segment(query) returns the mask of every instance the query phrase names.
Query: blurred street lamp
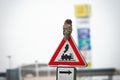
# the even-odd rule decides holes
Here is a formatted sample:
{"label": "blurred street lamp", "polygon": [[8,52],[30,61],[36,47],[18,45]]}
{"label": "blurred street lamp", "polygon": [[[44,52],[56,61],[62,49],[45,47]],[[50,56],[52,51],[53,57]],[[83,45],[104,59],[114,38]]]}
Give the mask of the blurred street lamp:
{"label": "blurred street lamp", "polygon": [[9,56],[11,55],[7,56],[9,61],[9,69],[13,68],[12,67],[12,65],[11,56]]}
{"label": "blurred street lamp", "polygon": [[36,77],[39,77],[39,73],[38,66],[38,61],[36,59],[35,63],[35,67],[36,73]]}

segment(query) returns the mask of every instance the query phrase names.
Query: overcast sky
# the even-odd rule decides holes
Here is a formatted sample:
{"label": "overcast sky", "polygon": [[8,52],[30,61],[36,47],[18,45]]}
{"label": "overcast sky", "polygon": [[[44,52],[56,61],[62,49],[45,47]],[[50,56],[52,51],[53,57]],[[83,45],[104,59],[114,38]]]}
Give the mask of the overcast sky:
{"label": "overcast sky", "polygon": [[34,63],[36,59],[40,63],[48,63],[54,52],[58,46],[63,37],[62,31],[62,27],[65,20],[65,19],[69,18],[72,19],[73,23],[73,31],[72,35],[76,42],[77,44],[76,29],[76,19],[74,13],[74,6],[77,4],[90,4],[92,7],[92,14],[90,22],[91,24],[91,38],[93,65],[94,68],[109,67],[116,67],[116,68],[120,67],[119,59],[120,55],[120,36],[119,38],[120,30],[120,25],[119,20],[120,22],[120,15],[119,17],[120,11],[119,5],[120,1],[118,0],[67,0],[18,0],[0,0],[0,70],[3,71],[9,66],[9,61],[7,57],[8,55],[12,56],[12,67],[16,67],[21,65],[26,64]]}

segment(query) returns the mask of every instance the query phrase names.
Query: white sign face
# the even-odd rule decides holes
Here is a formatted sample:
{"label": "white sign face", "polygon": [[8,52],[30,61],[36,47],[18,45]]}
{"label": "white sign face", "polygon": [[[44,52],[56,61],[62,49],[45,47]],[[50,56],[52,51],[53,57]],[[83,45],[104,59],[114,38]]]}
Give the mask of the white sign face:
{"label": "white sign face", "polygon": [[76,69],[73,67],[57,67],[57,80],[76,80]]}
{"label": "white sign face", "polygon": [[70,62],[74,61],[72,62],[78,62],[77,56],[75,54],[69,42],[67,40],[64,45],[59,53],[59,54],[55,60],[56,61]]}
{"label": "white sign face", "polygon": [[50,66],[58,66],[63,65],[78,66],[84,66],[82,67],[87,66],[87,64],[83,57],[81,53],[78,49],[71,35],[68,39],[69,40],[66,40],[63,38],[60,44],[52,57],[49,63]]}

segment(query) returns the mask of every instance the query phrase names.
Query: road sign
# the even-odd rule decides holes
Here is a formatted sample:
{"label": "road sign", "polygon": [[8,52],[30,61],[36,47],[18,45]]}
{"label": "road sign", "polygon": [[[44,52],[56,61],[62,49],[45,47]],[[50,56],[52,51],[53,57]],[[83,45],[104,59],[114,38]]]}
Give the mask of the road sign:
{"label": "road sign", "polygon": [[82,55],[76,46],[74,41],[71,35],[68,39],[69,40],[65,40],[63,37],[63,39],[55,52],[49,63],[50,66],[56,66],[63,65],[78,66],[86,66],[87,65],[85,60],[84,59]]}
{"label": "road sign", "polygon": [[57,79],[55,80],[76,80],[76,69],[73,67],[57,67]]}

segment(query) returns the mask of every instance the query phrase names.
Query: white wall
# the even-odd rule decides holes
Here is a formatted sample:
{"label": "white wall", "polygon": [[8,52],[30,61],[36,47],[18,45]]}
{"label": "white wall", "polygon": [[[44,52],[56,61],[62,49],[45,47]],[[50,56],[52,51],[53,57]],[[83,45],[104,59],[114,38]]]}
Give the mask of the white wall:
{"label": "white wall", "polygon": [[92,20],[92,32],[91,30],[92,38],[92,42],[93,46],[92,44],[93,54],[92,53],[93,57],[93,66],[96,67],[113,67],[120,68],[120,64],[119,60],[120,56],[120,35],[119,37],[120,31],[119,33],[120,27],[120,14],[119,16],[120,12],[120,7],[119,5],[120,1],[118,0],[100,0],[97,2],[98,1],[94,2],[93,1],[92,7],[93,11],[92,15],[93,13]]}
{"label": "white wall", "polygon": [[119,24],[120,19],[120,15],[119,17],[120,12],[119,5],[120,1],[118,0],[78,0],[48,0],[0,0],[0,71],[5,71],[8,67],[9,69],[9,61],[7,57],[9,55],[13,56],[12,57],[12,68],[25,64],[34,63],[36,59],[40,63],[48,63],[60,42],[63,37],[62,30],[62,26],[64,22],[65,19],[69,18],[73,20],[73,31],[72,35],[76,42],[77,42],[76,31],[76,25],[74,11],[74,5],[78,4],[82,4],[86,3],[91,4],[92,8],[91,26],[92,56],[93,64],[93,68],[106,68],[111,67],[120,68],[119,58],[120,56],[120,41],[119,33],[120,27],[119,29],[120,23]]}

